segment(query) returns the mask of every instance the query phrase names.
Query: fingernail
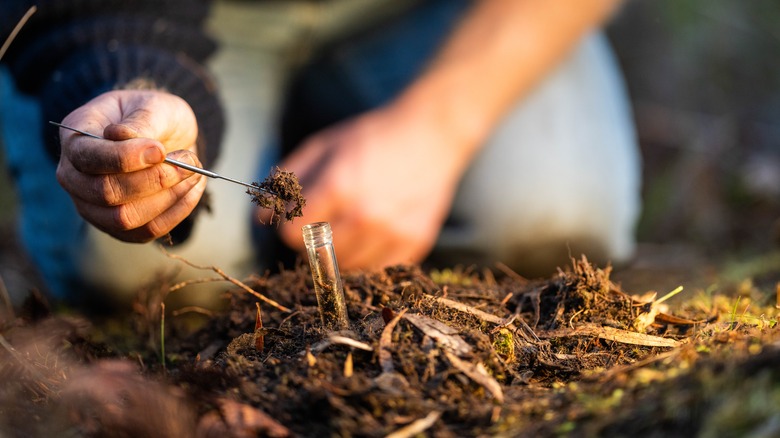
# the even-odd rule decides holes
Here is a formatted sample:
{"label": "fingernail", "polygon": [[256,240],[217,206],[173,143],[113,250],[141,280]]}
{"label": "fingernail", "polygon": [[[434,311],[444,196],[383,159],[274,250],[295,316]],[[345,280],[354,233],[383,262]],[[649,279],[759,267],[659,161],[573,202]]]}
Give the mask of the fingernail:
{"label": "fingernail", "polygon": [[157,164],[163,161],[164,159],[163,155],[159,148],[153,147],[145,150],[143,154],[143,159],[146,164]]}

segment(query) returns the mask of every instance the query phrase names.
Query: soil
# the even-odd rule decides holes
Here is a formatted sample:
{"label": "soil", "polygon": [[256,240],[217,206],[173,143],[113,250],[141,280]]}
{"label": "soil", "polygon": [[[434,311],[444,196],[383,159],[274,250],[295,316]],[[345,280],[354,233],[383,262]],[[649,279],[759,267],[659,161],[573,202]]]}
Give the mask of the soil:
{"label": "soil", "polygon": [[292,221],[294,218],[303,216],[302,210],[306,202],[302,194],[302,187],[299,183],[297,176],[291,172],[284,171],[276,167],[273,172],[260,183],[255,182],[251,183],[258,189],[247,189],[247,194],[252,195],[252,202],[260,206],[271,210],[272,214],[270,219],[270,223],[286,221]]}
{"label": "soil", "polygon": [[775,327],[774,297],[757,296],[754,289],[702,293],[677,304],[672,312],[666,299],[651,293],[632,296],[611,280],[610,267],[598,268],[582,258],[549,279],[529,280],[504,269],[478,272],[463,268],[425,271],[418,266],[395,266],[382,271],[342,273],[351,329],[332,333],[322,329],[309,266],[242,281],[256,293],[225,286],[227,305],[221,313],[189,308],[162,314],[148,295],[135,306],[135,313],[122,319],[88,320],[60,312],[47,313],[46,302],[32,300],[23,316],[7,315],[0,330],[0,425],[4,436],[440,436],[745,436],[776,436],[780,430],[776,407],[780,401],[780,338]]}

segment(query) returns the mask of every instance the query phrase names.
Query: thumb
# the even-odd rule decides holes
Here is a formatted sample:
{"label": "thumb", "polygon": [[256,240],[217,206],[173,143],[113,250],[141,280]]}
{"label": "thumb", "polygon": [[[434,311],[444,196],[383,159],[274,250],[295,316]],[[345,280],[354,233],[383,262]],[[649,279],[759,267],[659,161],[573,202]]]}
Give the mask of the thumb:
{"label": "thumb", "polygon": [[122,119],[119,122],[110,124],[105,127],[103,135],[106,139],[117,141],[127,140],[141,137],[157,139],[152,127],[151,112],[148,108],[141,107],[137,107],[128,113],[123,115]]}
{"label": "thumb", "polygon": [[133,90],[116,96],[119,104],[120,114],[119,120],[106,126],[104,130],[104,137],[111,140],[118,141],[136,138],[148,138],[157,140],[164,144],[167,150],[173,150],[192,147],[197,139],[197,123],[194,113],[189,105],[182,98],[165,92],[155,91],[137,91]]}

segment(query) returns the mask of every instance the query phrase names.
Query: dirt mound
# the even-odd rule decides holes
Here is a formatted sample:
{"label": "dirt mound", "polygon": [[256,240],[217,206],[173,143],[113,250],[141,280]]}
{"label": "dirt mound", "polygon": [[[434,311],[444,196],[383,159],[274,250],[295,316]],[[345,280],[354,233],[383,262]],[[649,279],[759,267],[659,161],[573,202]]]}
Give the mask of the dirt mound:
{"label": "dirt mound", "polygon": [[[240,283],[254,291],[230,290],[227,310],[216,314],[162,317],[148,301],[122,327],[114,323],[90,325],[79,319],[51,317],[35,323],[17,319],[3,328],[0,375],[8,383],[0,391],[0,424],[9,436],[37,436],[72,431],[85,436],[321,436],[461,436],[500,435],[509,436],[631,434],[674,430],[688,435],[707,430],[714,411],[728,408],[714,395],[745,388],[733,380],[761,374],[764,387],[777,387],[778,376],[771,364],[780,352],[773,320],[747,324],[734,313],[730,322],[717,323],[715,306],[691,306],[673,316],[654,295],[632,296],[610,281],[610,269],[598,269],[582,259],[548,280],[529,281],[510,272],[474,272],[464,269],[423,272],[418,266],[396,266],[377,273],[346,273],[343,278],[351,325],[349,330],[329,333],[321,330],[310,272],[304,266],[272,276],[252,278]],[[752,416],[752,426],[771,427],[774,416],[767,409]],[[196,331],[190,328],[192,317],[202,318]],[[718,416],[721,432],[725,418]]]}

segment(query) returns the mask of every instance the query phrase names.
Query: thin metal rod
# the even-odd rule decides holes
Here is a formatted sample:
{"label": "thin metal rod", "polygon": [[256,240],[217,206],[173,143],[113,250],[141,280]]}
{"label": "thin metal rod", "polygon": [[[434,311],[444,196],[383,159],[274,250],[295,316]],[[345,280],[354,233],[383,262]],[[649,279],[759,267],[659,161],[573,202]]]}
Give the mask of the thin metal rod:
{"label": "thin metal rod", "polygon": [[[254,190],[260,190],[270,193],[269,191],[256,185],[247,183],[215,173],[215,172],[201,168],[165,157],[164,161],[169,164],[215,179],[222,179],[236,184],[245,186]],[[79,133],[86,136],[97,139],[105,140],[105,138],[101,136],[59,123],[53,121],[49,121],[50,124]]]}

